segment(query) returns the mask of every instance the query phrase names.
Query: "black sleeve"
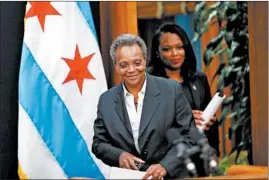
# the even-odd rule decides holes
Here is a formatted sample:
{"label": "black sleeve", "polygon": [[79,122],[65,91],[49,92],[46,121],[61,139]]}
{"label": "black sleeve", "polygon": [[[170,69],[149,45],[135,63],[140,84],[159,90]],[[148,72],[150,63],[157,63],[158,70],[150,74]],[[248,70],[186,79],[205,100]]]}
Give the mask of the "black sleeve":
{"label": "black sleeve", "polygon": [[[189,147],[193,146],[195,143],[191,136],[190,135],[190,130],[191,132],[193,128],[196,128],[192,114],[192,111],[190,106],[185,96],[179,83],[176,83],[176,92],[175,99],[176,97],[175,106],[176,116],[172,127],[174,130],[175,128],[177,132],[181,132],[180,135],[184,137],[184,143]],[[174,177],[180,170],[180,168],[183,162],[179,161],[176,157],[177,151],[175,146],[172,146],[171,148],[165,156],[160,162],[160,163],[167,171],[170,176]]]}

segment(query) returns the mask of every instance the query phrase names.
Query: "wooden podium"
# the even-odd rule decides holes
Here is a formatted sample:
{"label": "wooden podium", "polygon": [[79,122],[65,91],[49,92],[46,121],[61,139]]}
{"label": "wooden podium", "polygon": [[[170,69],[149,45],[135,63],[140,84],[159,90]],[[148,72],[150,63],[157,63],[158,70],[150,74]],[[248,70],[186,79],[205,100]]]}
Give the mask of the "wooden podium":
{"label": "wooden podium", "polygon": [[[209,177],[191,178],[187,178],[185,179],[191,180],[195,180],[195,179],[199,180],[206,179],[220,179],[227,180],[225,179],[242,180],[263,180],[268,179],[268,167],[258,166],[237,165],[236,165],[234,165],[227,169],[227,175],[225,176],[215,176]],[[70,178],[72,179],[89,179],[91,178],[76,177]]]}
{"label": "wooden podium", "polygon": [[192,180],[195,179],[199,179],[197,180],[204,179],[231,179],[238,180],[236,179],[253,180],[259,180],[268,179],[268,167],[256,166],[238,165],[234,165],[227,169],[227,175],[225,176],[214,176],[210,177],[192,178],[187,178]]}

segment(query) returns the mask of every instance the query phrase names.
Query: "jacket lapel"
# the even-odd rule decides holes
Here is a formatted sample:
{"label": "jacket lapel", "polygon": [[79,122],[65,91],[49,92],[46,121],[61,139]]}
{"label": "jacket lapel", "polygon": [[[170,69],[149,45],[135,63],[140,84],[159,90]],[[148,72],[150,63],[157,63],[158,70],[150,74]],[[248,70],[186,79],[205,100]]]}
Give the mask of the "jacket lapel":
{"label": "jacket lapel", "polygon": [[132,131],[129,118],[125,104],[123,93],[123,90],[121,85],[119,85],[118,90],[118,91],[115,101],[116,104],[115,109],[120,120],[122,121],[126,128],[132,136]]}
{"label": "jacket lapel", "polygon": [[197,110],[198,109],[199,111],[200,107],[200,95],[199,91],[200,91],[202,90],[198,89],[200,87],[199,84],[196,83],[196,81],[192,82],[189,83],[190,87],[189,87],[193,97],[194,104]]}
{"label": "jacket lapel", "polygon": [[139,137],[142,135],[152,118],[160,103],[160,100],[158,96],[160,93],[158,88],[155,82],[154,81],[152,76],[147,74],[147,79],[146,90],[143,105],[141,118],[140,122],[139,133]]}

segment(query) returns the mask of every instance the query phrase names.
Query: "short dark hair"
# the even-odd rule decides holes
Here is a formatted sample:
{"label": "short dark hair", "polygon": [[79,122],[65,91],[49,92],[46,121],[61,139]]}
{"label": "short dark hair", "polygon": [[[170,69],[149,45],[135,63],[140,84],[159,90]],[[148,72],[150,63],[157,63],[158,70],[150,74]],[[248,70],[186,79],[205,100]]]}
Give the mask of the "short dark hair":
{"label": "short dark hair", "polygon": [[176,24],[172,23],[168,23],[161,25],[155,33],[152,38],[151,45],[151,53],[150,60],[148,65],[153,68],[151,74],[158,76],[167,77],[165,70],[160,58],[159,53],[160,38],[163,33],[173,33],[178,35],[181,39],[183,43],[183,47],[185,51],[185,59],[181,67],[180,75],[182,76],[184,81],[188,81],[191,76],[196,72],[196,58],[190,41],[186,33],[181,27]]}
{"label": "short dark hair", "polygon": [[143,39],[136,35],[130,34],[121,34],[113,41],[110,47],[110,55],[113,63],[115,64],[116,62],[115,56],[116,52],[117,49],[124,46],[131,46],[136,44],[140,47],[143,54],[144,59],[146,60],[147,58],[147,48],[145,43]]}

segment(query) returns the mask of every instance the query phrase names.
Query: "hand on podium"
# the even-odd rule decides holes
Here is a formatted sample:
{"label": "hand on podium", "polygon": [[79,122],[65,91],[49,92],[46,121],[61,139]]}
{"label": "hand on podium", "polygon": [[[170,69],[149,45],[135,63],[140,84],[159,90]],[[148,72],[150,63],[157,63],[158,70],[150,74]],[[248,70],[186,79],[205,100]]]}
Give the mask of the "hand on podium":
{"label": "hand on podium", "polygon": [[164,176],[166,176],[167,172],[165,168],[163,168],[161,164],[154,164],[152,165],[148,168],[144,177],[143,176],[143,180],[148,179],[150,177],[152,177],[152,179],[163,179]]}

